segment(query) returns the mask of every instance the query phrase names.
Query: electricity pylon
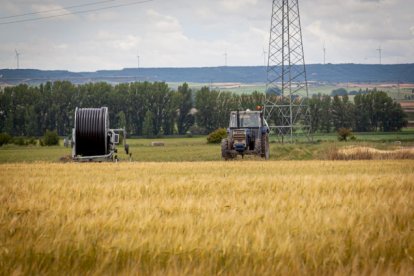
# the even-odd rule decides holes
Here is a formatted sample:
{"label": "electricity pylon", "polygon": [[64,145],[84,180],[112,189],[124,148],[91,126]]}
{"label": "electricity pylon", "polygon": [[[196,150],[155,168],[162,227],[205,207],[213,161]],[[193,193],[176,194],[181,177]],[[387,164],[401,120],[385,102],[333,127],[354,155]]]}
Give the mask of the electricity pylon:
{"label": "electricity pylon", "polygon": [[308,104],[308,88],[304,56],[298,0],[273,0],[269,45],[268,56],[267,75],[266,94],[264,106],[265,117],[273,134],[276,135],[279,141],[284,142],[286,137],[289,142],[294,142],[296,136],[304,136],[311,141],[311,123],[310,112]]}

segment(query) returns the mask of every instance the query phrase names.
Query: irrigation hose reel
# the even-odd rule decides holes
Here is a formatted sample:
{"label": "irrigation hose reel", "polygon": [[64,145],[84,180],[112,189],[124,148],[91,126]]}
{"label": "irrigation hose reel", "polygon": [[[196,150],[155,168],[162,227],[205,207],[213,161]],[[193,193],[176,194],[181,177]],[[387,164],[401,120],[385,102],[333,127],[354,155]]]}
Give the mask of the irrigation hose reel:
{"label": "irrigation hose reel", "polygon": [[129,147],[126,143],[126,133],[125,129],[109,129],[109,116],[107,107],[102,107],[100,108],[76,108],[75,113],[75,120],[74,127],[72,131],[72,159],[76,161],[117,161],[118,159],[116,154],[117,152],[116,145],[120,144],[120,134],[122,134],[123,139],[122,143],[127,154],[129,154]]}

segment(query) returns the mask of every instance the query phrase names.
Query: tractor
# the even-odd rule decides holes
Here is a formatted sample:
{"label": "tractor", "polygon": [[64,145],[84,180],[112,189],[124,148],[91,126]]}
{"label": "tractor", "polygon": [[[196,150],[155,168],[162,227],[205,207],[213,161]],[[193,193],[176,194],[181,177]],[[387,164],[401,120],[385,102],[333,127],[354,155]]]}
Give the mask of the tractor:
{"label": "tractor", "polygon": [[227,130],[227,138],[222,139],[221,145],[222,157],[226,160],[233,159],[240,155],[244,158],[244,155],[254,155],[259,156],[267,160],[270,154],[269,145],[269,128],[261,110],[255,111],[245,110],[247,111],[232,111],[230,114],[230,122],[229,127]]}

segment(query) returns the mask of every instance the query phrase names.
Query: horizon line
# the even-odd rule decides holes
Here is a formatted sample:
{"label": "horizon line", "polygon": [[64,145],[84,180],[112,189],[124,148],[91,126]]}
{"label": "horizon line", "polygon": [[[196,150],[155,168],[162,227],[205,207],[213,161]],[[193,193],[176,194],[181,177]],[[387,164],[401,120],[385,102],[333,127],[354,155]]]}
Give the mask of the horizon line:
{"label": "horizon line", "polygon": [[[108,69],[86,70],[84,71],[80,70],[58,69],[50,69],[28,68],[18,68],[20,69],[12,68],[0,68],[0,70],[6,70],[21,71],[27,70],[50,71],[63,71],[77,73],[92,73],[102,71],[116,71],[129,70],[152,69],[197,69],[220,68],[238,68],[242,67],[247,68],[251,67],[258,68],[267,68],[267,66],[261,65],[232,65],[228,66],[197,66],[169,67],[163,66],[165,67],[127,67],[115,69]],[[318,65],[322,66],[341,65],[352,65],[375,66],[382,66],[405,65],[414,65],[414,62],[410,62],[406,63],[398,63],[380,64],[352,63],[325,63],[327,64],[319,63],[310,63],[304,66],[311,66]],[[301,66],[300,64],[296,66]]]}

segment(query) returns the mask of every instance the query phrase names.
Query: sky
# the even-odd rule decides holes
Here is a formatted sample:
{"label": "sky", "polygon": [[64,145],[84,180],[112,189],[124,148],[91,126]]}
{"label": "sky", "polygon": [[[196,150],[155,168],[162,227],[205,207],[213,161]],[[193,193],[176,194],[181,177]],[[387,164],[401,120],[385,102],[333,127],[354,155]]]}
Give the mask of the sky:
{"label": "sky", "polygon": [[[0,0],[0,68],[17,68],[16,49],[19,53],[20,68],[51,70],[90,71],[128,68],[139,67],[201,67],[224,66],[227,62],[227,66],[251,66],[264,65],[268,45],[272,4],[270,0],[150,0],[28,0]],[[379,48],[382,48],[382,64],[414,63],[414,0],[299,0],[305,58],[306,64],[323,63],[323,49],[325,44],[327,63],[352,63],[379,64]],[[129,5],[121,7],[104,9],[106,6]],[[32,21],[8,23],[28,19]],[[93,9],[101,9],[91,12],[84,12]],[[17,16],[28,13],[32,15]]]}

